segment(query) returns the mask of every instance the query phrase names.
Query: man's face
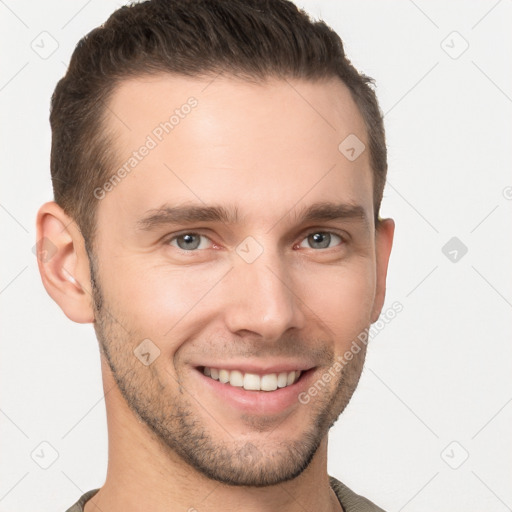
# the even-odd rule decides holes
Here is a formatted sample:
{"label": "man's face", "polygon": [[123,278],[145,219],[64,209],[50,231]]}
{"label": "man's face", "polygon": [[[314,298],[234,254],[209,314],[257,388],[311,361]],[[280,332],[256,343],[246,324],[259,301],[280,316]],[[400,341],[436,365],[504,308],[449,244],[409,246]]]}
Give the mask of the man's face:
{"label": "man's face", "polygon": [[[358,382],[365,355],[364,348],[335,372],[332,366],[380,313],[376,304],[376,246],[373,205],[372,178],[367,150],[352,162],[337,147],[351,133],[367,144],[365,125],[347,89],[337,81],[323,82],[273,81],[260,85],[218,77],[214,82],[162,75],[123,82],[110,102],[108,126],[117,138],[113,148],[120,168],[138,150],[137,165],[99,201],[95,278],[96,332],[113,375],[129,407],[156,435],[164,452],[170,449],[205,476],[233,485],[271,485],[295,477],[306,468],[329,429],[346,406]],[[306,402],[297,398],[316,385],[317,393]],[[172,129],[159,126],[175,114]]]}

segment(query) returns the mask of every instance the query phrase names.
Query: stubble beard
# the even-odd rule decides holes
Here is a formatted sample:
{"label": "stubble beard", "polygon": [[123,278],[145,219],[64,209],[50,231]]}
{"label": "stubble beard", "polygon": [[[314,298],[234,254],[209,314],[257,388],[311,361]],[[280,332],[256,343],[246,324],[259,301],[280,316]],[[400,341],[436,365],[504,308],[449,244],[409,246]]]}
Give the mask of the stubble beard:
{"label": "stubble beard", "polygon": [[[273,418],[245,416],[245,424],[252,426],[256,434],[253,439],[238,438],[230,432],[229,425],[222,425],[220,421],[214,426],[226,433],[227,440],[216,438],[196,410],[209,408],[200,402],[200,397],[192,397],[176,378],[167,371],[161,358],[149,366],[143,366],[132,352],[138,343],[117,321],[102,292],[93,261],[90,257],[91,281],[95,311],[94,325],[101,352],[122,395],[133,414],[144,423],[162,447],[163,454],[176,454],[188,465],[209,479],[233,486],[265,487],[275,485],[296,478],[309,466],[323,439],[348,404],[359,381],[366,353],[365,347],[342,367],[335,385],[321,390],[308,404],[301,404],[300,407],[309,408],[306,425],[295,439],[276,437],[273,433],[278,433],[280,423],[276,424]],[[213,411],[202,416],[213,421],[212,416],[220,420],[219,415]]]}

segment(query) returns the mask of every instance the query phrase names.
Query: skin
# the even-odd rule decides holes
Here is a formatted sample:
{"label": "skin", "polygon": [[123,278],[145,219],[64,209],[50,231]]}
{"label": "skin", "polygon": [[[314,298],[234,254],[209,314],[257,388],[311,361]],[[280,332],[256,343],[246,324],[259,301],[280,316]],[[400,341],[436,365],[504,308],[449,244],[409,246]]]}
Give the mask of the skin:
{"label": "skin", "polygon": [[[51,259],[38,262],[45,289],[73,322],[93,323],[100,344],[109,436],[109,458],[106,483],[85,508],[86,512],[103,511],[233,510],[262,511],[342,510],[327,480],[327,432],[350,400],[364,364],[365,347],[306,405],[297,401],[282,411],[268,413],[264,405],[244,412],[206,387],[196,367],[203,363],[222,368],[224,363],[269,365],[273,362],[300,358],[311,366],[311,383],[321,378],[364,329],[377,320],[384,302],[387,267],[394,234],[394,221],[386,218],[374,227],[373,183],[367,150],[351,163],[337,148],[346,135],[355,134],[367,145],[365,125],[347,88],[337,80],[314,82],[273,79],[259,85],[224,76],[200,80],[162,74],[123,81],[111,99],[107,128],[115,137],[114,150],[121,166],[158,124],[193,96],[199,103],[131,172],[98,203],[97,236],[92,267],[77,225],[52,201],[41,206],[37,219],[38,238],[48,237],[57,249]],[[138,229],[138,220],[166,203],[170,205],[216,205],[238,208],[239,222],[202,221],[159,226],[150,231]],[[303,222],[299,217],[302,210],[318,202],[343,203],[361,206],[368,223],[359,217]],[[132,352],[146,338],[161,350],[159,356],[147,367]],[[244,260],[236,249],[250,235],[263,250],[251,264]],[[177,235],[201,233],[199,248],[180,251]],[[324,246],[308,235],[334,233]]]}

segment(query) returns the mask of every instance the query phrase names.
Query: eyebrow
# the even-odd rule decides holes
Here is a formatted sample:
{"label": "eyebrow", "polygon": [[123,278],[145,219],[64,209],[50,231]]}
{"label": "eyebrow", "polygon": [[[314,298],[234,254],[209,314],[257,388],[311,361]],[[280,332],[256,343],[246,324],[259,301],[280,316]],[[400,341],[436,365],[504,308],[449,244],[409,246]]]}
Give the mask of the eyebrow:
{"label": "eyebrow", "polygon": [[137,227],[139,230],[150,231],[162,225],[201,222],[219,222],[227,224],[234,224],[238,222],[238,212],[236,208],[228,209],[222,206],[203,206],[199,205],[183,206],[175,206],[165,205],[157,209],[153,209],[148,211],[145,216],[137,221]]}
{"label": "eyebrow", "polygon": [[[148,210],[145,215],[137,221],[136,225],[139,230],[146,231],[151,231],[163,225],[176,224],[183,224],[199,222],[217,222],[230,225],[240,223],[237,206],[228,208],[216,205],[207,206],[203,205],[186,205],[176,206],[164,205],[160,208]],[[371,226],[365,210],[361,205],[346,203],[318,202],[302,209],[292,216],[295,222],[303,223],[315,221],[338,220],[355,220],[361,222],[368,230]]]}
{"label": "eyebrow", "polygon": [[350,203],[340,203],[322,202],[320,203],[315,203],[308,207],[297,212],[294,216],[295,221],[304,222],[336,220],[355,220],[360,222],[366,226],[369,230],[370,226],[369,219],[363,206]]}

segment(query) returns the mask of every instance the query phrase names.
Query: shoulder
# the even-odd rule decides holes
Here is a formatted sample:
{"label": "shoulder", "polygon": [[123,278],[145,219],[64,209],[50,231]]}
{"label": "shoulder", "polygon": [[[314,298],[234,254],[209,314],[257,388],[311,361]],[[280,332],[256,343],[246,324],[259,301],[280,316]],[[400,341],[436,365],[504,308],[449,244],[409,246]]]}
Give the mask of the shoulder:
{"label": "shoulder", "polygon": [[99,490],[100,489],[94,489],[82,495],[80,499],[65,512],[83,512],[84,510],[85,503],[96,494]]}
{"label": "shoulder", "polygon": [[366,498],[355,493],[341,482],[332,476],[329,476],[330,485],[344,509],[345,512],[386,512]]}

